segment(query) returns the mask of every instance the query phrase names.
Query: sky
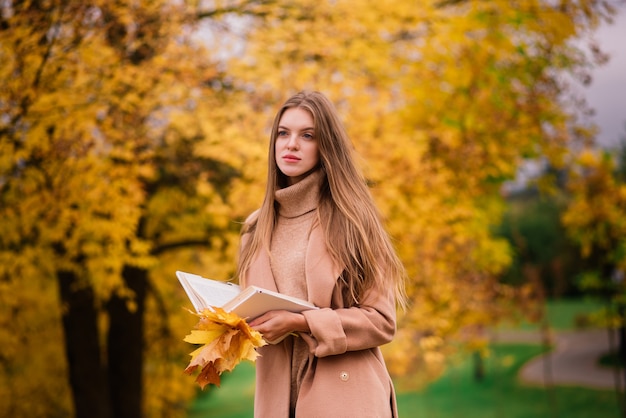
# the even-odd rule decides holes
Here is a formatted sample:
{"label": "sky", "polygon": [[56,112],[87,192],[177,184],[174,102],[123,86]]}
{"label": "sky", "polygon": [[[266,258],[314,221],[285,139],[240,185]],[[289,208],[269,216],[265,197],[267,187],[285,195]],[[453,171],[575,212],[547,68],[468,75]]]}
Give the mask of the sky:
{"label": "sky", "polygon": [[594,119],[600,130],[598,138],[599,144],[606,147],[616,147],[621,138],[626,138],[626,6],[621,6],[612,24],[605,24],[597,30],[596,37],[601,49],[610,55],[610,62],[599,68],[594,70],[592,74],[593,80],[591,85],[585,89],[588,103],[596,112]]}

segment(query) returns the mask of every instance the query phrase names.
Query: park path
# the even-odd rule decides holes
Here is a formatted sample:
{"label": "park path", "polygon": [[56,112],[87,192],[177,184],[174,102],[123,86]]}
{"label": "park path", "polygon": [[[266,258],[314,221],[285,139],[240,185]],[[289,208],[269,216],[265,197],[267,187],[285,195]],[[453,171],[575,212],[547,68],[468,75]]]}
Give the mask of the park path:
{"label": "park path", "polygon": [[[519,373],[519,377],[524,383],[546,385],[550,384],[576,386],[600,389],[614,389],[616,380],[615,371],[609,367],[602,367],[598,365],[599,358],[610,351],[610,343],[608,332],[603,329],[593,329],[591,330],[569,331],[558,331],[553,333],[554,345],[554,350],[531,360],[523,366]],[[541,334],[537,331],[498,331],[493,333],[491,337],[494,342],[507,342],[541,344]]]}

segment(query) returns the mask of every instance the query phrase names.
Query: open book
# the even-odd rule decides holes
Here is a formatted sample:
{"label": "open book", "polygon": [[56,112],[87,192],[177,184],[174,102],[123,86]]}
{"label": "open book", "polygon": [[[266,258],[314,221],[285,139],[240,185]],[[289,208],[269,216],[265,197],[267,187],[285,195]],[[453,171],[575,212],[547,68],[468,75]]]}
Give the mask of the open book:
{"label": "open book", "polygon": [[254,286],[250,286],[242,291],[239,285],[220,281],[208,279],[198,275],[177,271],[176,275],[194,307],[199,312],[205,308],[220,307],[229,312],[233,312],[249,321],[271,310],[285,310],[293,312],[300,312],[311,309],[318,309],[315,305],[303,300]]}

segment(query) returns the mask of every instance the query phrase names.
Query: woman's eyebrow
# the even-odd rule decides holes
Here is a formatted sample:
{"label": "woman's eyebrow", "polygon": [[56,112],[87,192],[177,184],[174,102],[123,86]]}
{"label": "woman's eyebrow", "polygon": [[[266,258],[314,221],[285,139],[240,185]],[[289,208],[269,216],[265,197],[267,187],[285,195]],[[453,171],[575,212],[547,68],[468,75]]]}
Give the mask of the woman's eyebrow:
{"label": "woman's eyebrow", "polygon": [[[314,127],[305,127],[300,130],[302,131],[314,131]],[[283,125],[279,125],[278,128],[279,129],[290,130],[292,129]]]}

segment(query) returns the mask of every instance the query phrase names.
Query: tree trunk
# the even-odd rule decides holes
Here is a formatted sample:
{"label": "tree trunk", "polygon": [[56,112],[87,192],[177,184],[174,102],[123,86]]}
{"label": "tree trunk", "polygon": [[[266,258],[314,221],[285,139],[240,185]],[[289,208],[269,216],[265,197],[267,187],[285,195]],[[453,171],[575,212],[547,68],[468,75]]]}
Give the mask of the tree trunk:
{"label": "tree trunk", "polygon": [[481,352],[477,350],[473,354],[474,373],[473,373],[475,381],[480,382],[484,381],[485,373],[484,360]]}
{"label": "tree trunk", "polygon": [[111,394],[112,409],[114,418],[138,418],[142,416],[142,381],[144,338],[144,319],[145,299],[147,291],[147,270],[126,266],[122,274],[127,287],[134,292],[134,298],[124,298],[114,295],[109,302],[108,307],[110,321],[108,339],[109,390]]}
{"label": "tree trunk", "polygon": [[73,404],[76,418],[111,418],[106,374],[101,362],[101,350],[98,336],[97,313],[95,307],[93,290],[89,287],[81,285],[75,273],[67,271],[58,271],[57,276],[62,306],[62,323],[64,331],[65,347],[69,370],[69,380],[72,391]]}
{"label": "tree trunk", "polygon": [[[622,371],[622,382],[621,387],[626,387],[626,327],[623,325],[621,325],[618,330],[618,354],[616,359],[618,366]],[[618,315],[620,320],[623,324],[625,317],[625,309],[620,305],[618,308]],[[626,416],[626,407],[623,411],[623,416]],[[626,406],[626,398],[624,401]]]}

